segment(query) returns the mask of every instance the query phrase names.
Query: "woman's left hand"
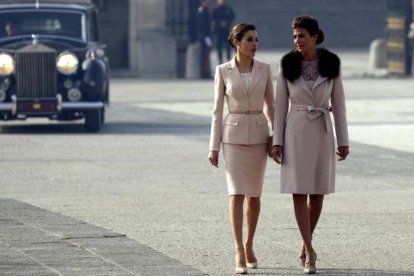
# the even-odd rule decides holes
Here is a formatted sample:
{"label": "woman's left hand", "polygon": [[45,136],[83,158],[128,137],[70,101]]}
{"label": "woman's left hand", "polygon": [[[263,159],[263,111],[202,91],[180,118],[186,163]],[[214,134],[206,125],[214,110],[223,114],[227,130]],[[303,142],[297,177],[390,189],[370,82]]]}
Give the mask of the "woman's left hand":
{"label": "woman's left hand", "polygon": [[347,146],[340,146],[339,148],[338,146],[338,151],[336,153],[340,158],[337,160],[340,161],[345,160],[349,154],[349,147]]}
{"label": "woman's left hand", "polygon": [[274,145],[272,149],[272,156],[275,162],[279,164],[283,164],[282,163],[283,147],[280,145]]}
{"label": "woman's left hand", "polygon": [[218,165],[219,153],[220,152],[216,151],[212,150],[214,151],[210,151],[208,158],[211,164],[212,165],[218,168]]}

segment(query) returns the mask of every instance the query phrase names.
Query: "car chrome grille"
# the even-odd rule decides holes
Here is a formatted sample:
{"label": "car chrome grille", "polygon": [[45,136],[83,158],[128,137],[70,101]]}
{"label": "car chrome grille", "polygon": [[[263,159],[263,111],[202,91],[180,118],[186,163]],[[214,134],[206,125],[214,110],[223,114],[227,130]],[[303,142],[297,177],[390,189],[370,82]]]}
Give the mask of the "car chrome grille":
{"label": "car chrome grille", "polygon": [[57,87],[56,51],[55,50],[43,45],[30,45],[17,51],[16,56],[16,87],[17,97],[26,98],[30,98],[34,97],[38,98],[49,97],[56,97]]}

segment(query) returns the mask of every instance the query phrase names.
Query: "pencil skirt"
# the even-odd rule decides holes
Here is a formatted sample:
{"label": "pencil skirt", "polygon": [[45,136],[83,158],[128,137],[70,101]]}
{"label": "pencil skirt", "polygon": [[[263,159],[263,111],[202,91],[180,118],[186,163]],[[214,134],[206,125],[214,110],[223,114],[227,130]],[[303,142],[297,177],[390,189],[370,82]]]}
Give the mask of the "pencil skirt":
{"label": "pencil skirt", "polygon": [[244,195],[250,197],[260,197],[262,192],[264,176],[265,172],[268,154],[267,151],[267,144],[244,145],[232,144],[223,144],[223,155],[225,166],[225,171],[229,195]]}

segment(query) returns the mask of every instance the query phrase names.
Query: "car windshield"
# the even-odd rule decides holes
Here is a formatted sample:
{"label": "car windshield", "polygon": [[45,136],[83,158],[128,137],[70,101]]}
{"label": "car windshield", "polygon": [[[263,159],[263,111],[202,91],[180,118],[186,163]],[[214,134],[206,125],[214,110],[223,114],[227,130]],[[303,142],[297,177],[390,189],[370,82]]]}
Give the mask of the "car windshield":
{"label": "car windshield", "polygon": [[86,36],[84,24],[84,18],[83,13],[74,11],[59,11],[29,10],[20,10],[16,11],[4,11],[0,12],[0,26],[4,26],[0,33],[0,38],[22,35],[41,34],[61,36],[69,37],[77,39],[86,40]]}

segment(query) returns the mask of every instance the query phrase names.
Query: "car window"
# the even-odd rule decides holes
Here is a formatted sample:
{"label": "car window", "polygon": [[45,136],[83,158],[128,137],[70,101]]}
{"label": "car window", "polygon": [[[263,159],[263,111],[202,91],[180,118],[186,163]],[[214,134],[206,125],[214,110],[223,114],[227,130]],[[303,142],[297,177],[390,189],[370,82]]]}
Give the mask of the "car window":
{"label": "car window", "polygon": [[99,41],[98,30],[97,31],[98,22],[96,12],[93,12],[92,15],[91,25],[90,29],[91,39],[93,41]]}
{"label": "car window", "polygon": [[42,34],[63,36],[85,40],[86,35],[84,25],[84,13],[73,11],[52,11],[33,10],[21,11],[20,10],[11,12],[9,11],[0,13],[0,26],[5,26],[0,34],[0,37],[4,37],[20,35]]}

